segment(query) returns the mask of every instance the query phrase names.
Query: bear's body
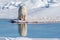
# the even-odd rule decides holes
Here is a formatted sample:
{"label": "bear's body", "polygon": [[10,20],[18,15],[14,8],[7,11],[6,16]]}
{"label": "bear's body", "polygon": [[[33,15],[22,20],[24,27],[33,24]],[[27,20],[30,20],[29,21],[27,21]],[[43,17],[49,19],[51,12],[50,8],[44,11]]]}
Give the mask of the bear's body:
{"label": "bear's body", "polygon": [[[25,6],[24,5],[20,7],[18,13],[19,11],[18,15],[18,19],[24,21],[28,20],[27,19],[27,10]],[[26,36],[27,34],[27,24],[23,23],[25,24],[18,24],[18,29],[21,36]]]}
{"label": "bear's body", "polygon": [[21,6],[19,9],[18,19],[21,20],[25,21],[26,19],[27,21],[27,10],[25,6]]}

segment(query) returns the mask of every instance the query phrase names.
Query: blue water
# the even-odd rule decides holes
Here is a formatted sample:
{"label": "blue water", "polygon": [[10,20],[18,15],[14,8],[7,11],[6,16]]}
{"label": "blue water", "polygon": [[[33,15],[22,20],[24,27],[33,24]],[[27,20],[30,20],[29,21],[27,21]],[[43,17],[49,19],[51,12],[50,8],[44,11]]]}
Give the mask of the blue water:
{"label": "blue water", "polygon": [[[60,38],[60,23],[50,23],[48,24],[28,24],[28,32],[27,37],[34,38]],[[10,20],[2,20],[1,18],[0,23],[0,37],[21,37],[19,34],[18,29],[18,25],[17,24],[13,24],[8,21]]]}

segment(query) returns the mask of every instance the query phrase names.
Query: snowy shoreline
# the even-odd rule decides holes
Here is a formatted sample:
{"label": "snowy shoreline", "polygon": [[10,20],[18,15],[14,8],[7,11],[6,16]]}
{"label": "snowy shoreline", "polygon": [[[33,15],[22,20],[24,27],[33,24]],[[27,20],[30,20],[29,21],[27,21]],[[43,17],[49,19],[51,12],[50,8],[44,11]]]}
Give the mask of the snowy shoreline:
{"label": "snowy shoreline", "polygon": [[33,38],[21,37],[12,38],[10,37],[0,37],[0,40],[60,40],[60,38]]}

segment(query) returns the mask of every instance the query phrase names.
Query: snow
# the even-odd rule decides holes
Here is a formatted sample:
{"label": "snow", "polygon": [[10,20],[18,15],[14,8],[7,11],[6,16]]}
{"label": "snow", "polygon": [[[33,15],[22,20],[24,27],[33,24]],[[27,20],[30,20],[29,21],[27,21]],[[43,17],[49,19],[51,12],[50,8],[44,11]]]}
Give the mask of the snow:
{"label": "snow", "polygon": [[[19,5],[24,4],[25,4],[28,9],[38,8],[48,6],[51,4],[52,6],[52,4],[55,5],[52,3],[56,3],[58,5],[56,2],[58,1],[54,0],[56,1],[46,0],[37,0],[39,1],[35,0],[24,0],[26,1],[22,0],[24,1],[18,1],[20,2],[14,1],[12,1],[8,3],[8,2],[4,4],[5,5],[3,6],[4,8],[8,7],[9,8],[11,6],[17,7],[18,9]],[[2,2],[0,6],[3,5],[3,3]],[[11,8],[15,9],[12,7],[11,7]]]}
{"label": "snow", "polygon": [[33,38],[21,37],[12,38],[10,37],[0,37],[0,40],[60,40],[60,38]]}
{"label": "snow", "polygon": [[31,38],[23,37],[12,38],[10,37],[0,37],[0,40],[33,40]]}
{"label": "snow", "polygon": [[[27,8],[27,11],[28,11],[28,20],[33,20],[34,19],[34,20],[40,20],[40,18],[47,18],[48,16],[50,18],[53,17],[54,19],[55,17],[60,17],[59,15],[60,15],[59,9],[60,10],[60,3],[59,3],[59,0],[53,0],[53,2],[51,2],[51,0],[39,0],[37,1],[37,0],[21,0],[21,1],[16,1],[14,0],[12,1],[12,0],[7,1],[7,0],[2,1],[2,2],[0,1],[1,3],[0,3],[0,19],[17,19],[18,16],[18,9],[19,9],[19,7],[21,4],[25,4]],[[3,3],[3,2],[5,2]],[[32,17],[32,16],[34,16]],[[38,17],[40,17],[38,18]],[[60,18],[59,18],[60,19]]]}

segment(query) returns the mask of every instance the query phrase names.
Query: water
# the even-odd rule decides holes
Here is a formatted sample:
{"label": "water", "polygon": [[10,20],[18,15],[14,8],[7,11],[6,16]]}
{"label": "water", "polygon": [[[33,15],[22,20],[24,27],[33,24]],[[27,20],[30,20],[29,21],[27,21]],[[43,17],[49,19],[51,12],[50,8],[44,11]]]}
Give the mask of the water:
{"label": "water", "polygon": [[[28,32],[27,37],[34,38],[60,38],[60,23],[50,23],[48,24],[28,24]],[[2,20],[1,18],[0,23],[0,37],[21,37],[19,34],[18,29],[18,25],[17,24],[13,24],[9,22],[11,20]]]}

